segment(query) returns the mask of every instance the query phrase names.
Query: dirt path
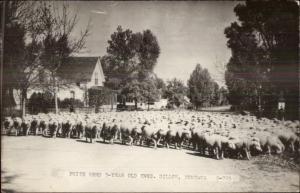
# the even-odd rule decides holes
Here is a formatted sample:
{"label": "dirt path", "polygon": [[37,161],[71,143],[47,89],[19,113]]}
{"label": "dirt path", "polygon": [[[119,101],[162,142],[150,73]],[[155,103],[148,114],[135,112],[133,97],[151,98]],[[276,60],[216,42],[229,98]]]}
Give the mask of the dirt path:
{"label": "dirt path", "polygon": [[298,173],[278,166],[260,163],[257,159],[249,161],[224,159],[226,160],[216,160],[209,158],[201,157],[194,152],[186,150],[178,150],[161,148],[155,149],[143,147],[104,144],[100,143],[91,144],[73,139],[55,139],[31,136],[27,137],[12,137],[2,136],[2,166],[1,171],[2,189],[8,191],[75,191],[79,192],[110,191],[204,191],[220,191],[224,192],[231,191],[299,191],[299,178]]}

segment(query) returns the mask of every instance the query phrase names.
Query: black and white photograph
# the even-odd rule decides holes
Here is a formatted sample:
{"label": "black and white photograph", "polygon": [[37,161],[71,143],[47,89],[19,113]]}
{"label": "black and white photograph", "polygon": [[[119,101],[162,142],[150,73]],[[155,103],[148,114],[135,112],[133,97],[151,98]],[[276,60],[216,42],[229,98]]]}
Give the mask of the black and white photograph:
{"label": "black and white photograph", "polygon": [[0,1],[1,99],[1,193],[30,192],[299,192],[300,154],[299,41],[299,2],[295,0],[193,1],[50,1],[8,1]]}

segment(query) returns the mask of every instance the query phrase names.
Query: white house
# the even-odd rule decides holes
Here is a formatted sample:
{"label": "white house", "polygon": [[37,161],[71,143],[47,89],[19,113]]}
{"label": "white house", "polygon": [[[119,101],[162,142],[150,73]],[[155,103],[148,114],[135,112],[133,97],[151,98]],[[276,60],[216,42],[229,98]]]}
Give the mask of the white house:
{"label": "white house", "polygon": [[73,98],[78,99],[84,101],[85,99],[86,91],[91,88],[98,87],[104,87],[105,78],[100,61],[100,57],[71,57],[58,71],[59,76],[67,82],[68,82],[68,88],[60,88],[58,92],[58,97],[62,100],[66,98]]}
{"label": "white house", "polygon": [[[57,94],[58,98],[62,100],[66,98],[71,98],[78,99],[87,103],[88,98],[87,94],[87,90],[91,88],[100,88],[104,86],[105,78],[100,61],[100,57],[69,57],[67,61],[58,69],[58,75],[60,79],[64,82],[66,86],[59,87]],[[41,90],[34,88],[35,89],[30,89],[28,93],[28,97],[30,97],[32,93],[37,92],[42,92]]]}

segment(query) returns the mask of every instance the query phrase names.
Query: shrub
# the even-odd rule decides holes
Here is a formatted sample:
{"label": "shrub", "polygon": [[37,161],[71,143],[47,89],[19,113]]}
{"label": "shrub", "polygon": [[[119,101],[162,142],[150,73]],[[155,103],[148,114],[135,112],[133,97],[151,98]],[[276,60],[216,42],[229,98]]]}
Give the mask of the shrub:
{"label": "shrub", "polygon": [[72,98],[66,98],[60,102],[59,107],[62,108],[70,108],[71,106],[79,108],[84,106],[84,104],[81,100]]}

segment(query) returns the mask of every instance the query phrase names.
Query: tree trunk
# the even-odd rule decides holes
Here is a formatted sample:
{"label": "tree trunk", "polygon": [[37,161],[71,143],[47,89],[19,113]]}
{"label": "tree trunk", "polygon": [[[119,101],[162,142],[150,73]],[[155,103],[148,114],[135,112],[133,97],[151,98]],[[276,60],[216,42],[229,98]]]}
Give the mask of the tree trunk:
{"label": "tree trunk", "polygon": [[114,100],[113,101],[114,97],[113,99],[114,95],[112,93],[110,96],[111,108],[111,112],[113,110]]}
{"label": "tree trunk", "polygon": [[21,101],[22,115],[21,113],[22,119],[26,114],[26,105],[27,93],[27,89],[24,89],[20,92],[22,92],[21,95]]}
{"label": "tree trunk", "polygon": [[55,114],[58,114],[58,101],[57,97],[58,87],[57,81],[55,77],[53,72],[52,71],[53,86],[55,105]]}
{"label": "tree trunk", "polygon": [[55,103],[55,114],[58,114],[58,100],[57,95],[58,89],[55,81],[54,95]]}
{"label": "tree trunk", "polygon": [[123,106],[126,106],[126,97],[123,97],[122,100]]}
{"label": "tree trunk", "polygon": [[58,114],[58,101],[57,96],[57,92],[56,90],[54,94],[55,100],[55,114]]}
{"label": "tree trunk", "polygon": [[135,108],[137,111],[137,99],[135,99]]}
{"label": "tree trunk", "polygon": [[26,114],[26,98],[23,98],[22,109],[22,119]]}

